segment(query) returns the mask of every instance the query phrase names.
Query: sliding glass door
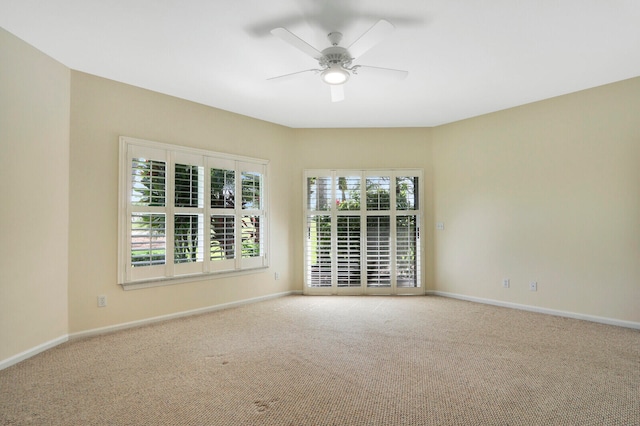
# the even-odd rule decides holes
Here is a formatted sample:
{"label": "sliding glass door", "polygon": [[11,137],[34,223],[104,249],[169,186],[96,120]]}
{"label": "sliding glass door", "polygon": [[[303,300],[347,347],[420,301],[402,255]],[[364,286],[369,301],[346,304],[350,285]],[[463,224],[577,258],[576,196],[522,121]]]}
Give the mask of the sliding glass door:
{"label": "sliding glass door", "polygon": [[307,170],[304,177],[305,223],[305,294],[422,294],[420,225],[421,221],[420,190],[421,170],[371,171],[324,170]]}

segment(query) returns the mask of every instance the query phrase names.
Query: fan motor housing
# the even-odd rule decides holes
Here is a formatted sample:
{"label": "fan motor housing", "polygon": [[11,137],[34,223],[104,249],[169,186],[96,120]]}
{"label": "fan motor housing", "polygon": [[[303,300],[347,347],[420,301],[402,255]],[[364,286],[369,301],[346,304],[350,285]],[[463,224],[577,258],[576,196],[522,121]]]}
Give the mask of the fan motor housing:
{"label": "fan motor housing", "polygon": [[333,64],[338,64],[345,68],[347,68],[351,65],[352,59],[349,53],[346,48],[338,46],[333,46],[325,49],[321,52],[323,56],[319,62],[322,67],[327,67]]}

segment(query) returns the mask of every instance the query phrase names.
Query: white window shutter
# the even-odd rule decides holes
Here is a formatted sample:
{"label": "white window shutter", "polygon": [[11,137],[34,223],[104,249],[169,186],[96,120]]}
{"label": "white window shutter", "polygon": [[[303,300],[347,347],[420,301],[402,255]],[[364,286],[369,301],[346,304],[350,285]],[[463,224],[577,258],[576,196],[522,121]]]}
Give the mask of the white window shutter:
{"label": "white window shutter", "polygon": [[420,194],[421,170],[380,170],[376,171],[322,170],[307,170],[304,175],[305,243],[305,291],[320,294],[361,294],[368,293],[417,294],[424,293],[421,284],[421,244],[419,233],[421,217]]}

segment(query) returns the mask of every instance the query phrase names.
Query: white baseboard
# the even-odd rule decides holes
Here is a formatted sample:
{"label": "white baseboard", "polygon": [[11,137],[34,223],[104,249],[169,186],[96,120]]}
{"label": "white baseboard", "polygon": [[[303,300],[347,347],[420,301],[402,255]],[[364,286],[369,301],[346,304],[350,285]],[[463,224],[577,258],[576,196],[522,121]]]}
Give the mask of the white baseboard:
{"label": "white baseboard", "polygon": [[64,335],[57,338],[41,344],[4,360],[0,361],[0,370],[2,370],[45,351],[54,347],[60,344],[67,342],[69,339],[69,335]]}
{"label": "white baseboard", "polygon": [[179,312],[150,318],[124,323],[98,328],[88,330],[70,334],[68,339],[72,340],[84,338],[126,329],[163,321],[194,315],[207,313],[241,306],[277,298],[295,294],[301,294],[301,292],[293,291],[288,291],[243,300],[216,305],[206,307],[192,310]]}
{"label": "white baseboard", "polygon": [[457,299],[474,302],[510,308],[540,313],[570,318],[623,327],[635,329],[640,329],[640,323],[636,322],[615,319],[571,312],[557,310],[527,305],[469,296],[453,293],[438,291],[427,291],[427,294]]}

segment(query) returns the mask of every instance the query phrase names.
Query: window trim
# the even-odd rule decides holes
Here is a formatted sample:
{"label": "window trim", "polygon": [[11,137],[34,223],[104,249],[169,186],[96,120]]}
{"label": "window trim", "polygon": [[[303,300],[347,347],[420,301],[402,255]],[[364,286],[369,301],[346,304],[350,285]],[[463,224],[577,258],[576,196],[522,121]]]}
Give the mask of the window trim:
{"label": "window trim", "polygon": [[[120,135],[119,142],[118,230],[117,282],[126,290],[168,285],[261,272],[269,266],[270,245],[269,206],[269,183],[270,169],[268,160],[217,152],[134,138]],[[203,183],[205,194],[205,200],[203,212],[203,223],[205,235],[210,226],[209,219],[216,209],[211,207],[210,198],[210,164],[221,163],[233,164],[238,179],[244,171],[257,171],[262,173],[261,204],[259,209],[244,210],[241,205],[228,212],[238,221],[249,212],[260,212],[263,219],[261,223],[262,253],[260,262],[244,262],[240,252],[242,244],[240,233],[236,237],[237,254],[231,269],[217,270],[211,266],[215,261],[210,261],[210,256],[206,254],[199,271],[171,276],[167,274],[134,280],[130,278],[131,264],[131,231],[131,175],[130,152],[135,149],[163,151],[166,158],[166,187],[169,191],[173,186],[175,159],[188,157],[199,158],[205,169],[205,178]],[[174,262],[174,248],[166,246],[165,253],[165,263]],[[163,209],[168,218],[174,213],[175,207],[166,203]],[[242,200],[242,183],[239,182],[240,191],[236,189],[236,200]],[[208,253],[205,244],[204,253]],[[206,236],[205,243],[209,240]]]}

